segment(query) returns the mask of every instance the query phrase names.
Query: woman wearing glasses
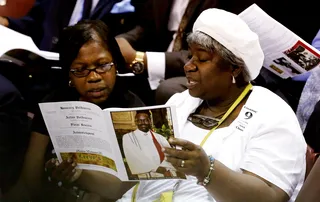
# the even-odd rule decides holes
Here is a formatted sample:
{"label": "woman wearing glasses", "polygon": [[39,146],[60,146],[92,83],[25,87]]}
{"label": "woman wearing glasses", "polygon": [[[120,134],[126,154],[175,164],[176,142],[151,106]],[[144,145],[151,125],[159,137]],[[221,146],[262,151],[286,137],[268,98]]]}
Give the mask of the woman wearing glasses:
{"label": "woman wearing glasses", "polygon": [[[43,102],[72,101],[80,100],[98,104],[101,108],[114,107],[138,107],[143,105],[140,99],[132,93],[125,89],[121,81],[116,75],[117,69],[124,68],[125,63],[118,46],[114,38],[110,33],[108,27],[100,21],[82,21],[75,25],[65,29],[60,38],[60,58],[63,74],[63,78],[57,78],[58,82],[62,82],[61,88],[47,97]],[[79,194],[78,190],[72,190],[73,185],[80,186],[89,192],[102,193],[102,196],[115,197],[117,198],[124,193],[119,193],[120,189],[125,191],[132,186],[122,183],[114,177],[103,174],[99,172],[79,171],[75,170],[76,163],[71,159],[67,162],[63,162],[55,165],[56,160],[47,161],[54,156],[53,148],[45,125],[40,110],[35,116],[32,128],[32,133],[28,149],[25,160],[24,167],[20,183],[27,188],[28,199],[34,201],[51,201],[56,198],[56,201],[73,201],[69,198],[64,197]],[[19,194],[15,193],[15,197],[23,197],[23,192],[19,192]],[[45,190],[47,184],[54,185]],[[56,188],[59,191],[54,192],[52,188]],[[77,180],[78,183],[70,184]],[[45,170],[46,161],[48,166]],[[113,185],[106,188],[110,183]],[[92,198],[88,201],[95,201]]]}
{"label": "woman wearing glasses", "polygon": [[193,31],[187,38],[190,54],[189,60],[184,68],[188,82],[188,90],[173,96],[167,103],[177,107],[177,112],[179,128],[179,137],[170,139],[169,143],[183,149],[168,148],[164,150],[167,159],[177,170],[185,173],[191,177],[187,180],[144,181],[124,195],[120,201],[154,201],[170,194],[170,201],[189,201],[274,202],[285,202],[294,200],[304,180],[306,163],[305,161],[306,145],[297,120],[293,111],[283,100],[265,88],[256,86],[252,87],[250,82],[257,77],[263,64],[264,56],[260,46],[258,37],[237,15],[218,9],[210,9],[205,11],[199,16],[194,25]]}

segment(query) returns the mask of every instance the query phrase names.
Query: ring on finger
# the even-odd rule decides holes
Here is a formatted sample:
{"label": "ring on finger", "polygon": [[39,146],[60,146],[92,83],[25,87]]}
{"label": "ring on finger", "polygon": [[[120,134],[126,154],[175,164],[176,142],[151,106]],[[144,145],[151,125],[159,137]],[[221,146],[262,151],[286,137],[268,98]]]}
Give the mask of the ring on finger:
{"label": "ring on finger", "polygon": [[183,168],[185,164],[185,161],[183,160],[182,159],[180,167],[182,167]]}

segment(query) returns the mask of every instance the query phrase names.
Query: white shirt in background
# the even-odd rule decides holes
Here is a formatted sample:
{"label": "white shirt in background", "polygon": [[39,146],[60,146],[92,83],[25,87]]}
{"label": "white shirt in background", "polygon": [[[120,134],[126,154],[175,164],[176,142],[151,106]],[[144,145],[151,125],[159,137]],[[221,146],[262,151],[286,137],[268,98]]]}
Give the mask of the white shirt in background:
{"label": "white shirt in background", "polygon": [[[110,12],[111,13],[119,13],[134,12],[135,10],[135,9],[131,4],[131,0],[123,0],[115,4]],[[77,22],[81,20],[82,16],[84,0],[77,0],[75,7],[72,14],[71,18],[69,22],[69,26],[76,24]],[[92,3],[91,14],[93,13],[96,7],[99,2],[99,0],[93,0]]]}
{"label": "white shirt in background", "polygon": [[[69,22],[69,26],[71,26],[75,24],[79,21],[81,20],[82,16],[84,0],[77,0],[75,7],[72,14],[71,18]],[[97,5],[99,1],[100,0],[92,0],[91,14],[93,12]]]}
{"label": "white shirt in background", "polygon": [[[151,89],[154,90],[159,86],[160,81],[164,79],[165,77],[165,54],[162,52],[146,52],[147,56],[148,74],[148,79]],[[175,31],[177,32],[181,21],[189,2],[188,0],[174,0],[173,3],[169,19],[168,26],[168,30],[171,31]],[[176,37],[176,33],[175,33],[167,51],[171,52],[173,48],[173,44]]]}

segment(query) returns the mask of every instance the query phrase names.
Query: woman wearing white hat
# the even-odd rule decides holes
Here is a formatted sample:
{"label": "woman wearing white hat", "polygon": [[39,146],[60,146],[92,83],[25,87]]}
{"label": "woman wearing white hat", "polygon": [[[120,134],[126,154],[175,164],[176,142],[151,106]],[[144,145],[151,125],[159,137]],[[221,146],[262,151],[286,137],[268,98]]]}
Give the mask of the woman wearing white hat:
{"label": "woman wearing white hat", "polygon": [[120,201],[204,201],[279,202],[293,201],[304,180],[306,163],[305,162],[306,145],[297,120],[293,111],[283,100],[273,93],[262,87],[252,87],[250,83],[259,73],[263,63],[264,57],[258,37],[237,15],[218,9],[210,9],[203,12],[195,22],[192,33],[188,37],[190,60],[184,67],[188,83],[188,90],[173,96],[167,103],[177,106],[177,111],[180,134],[178,138],[170,140],[172,145],[182,146],[182,151],[170,148],[165,149],[166,158],[179,170],[190,176],[189,180],[172,180],[144,181],[126,193]]}

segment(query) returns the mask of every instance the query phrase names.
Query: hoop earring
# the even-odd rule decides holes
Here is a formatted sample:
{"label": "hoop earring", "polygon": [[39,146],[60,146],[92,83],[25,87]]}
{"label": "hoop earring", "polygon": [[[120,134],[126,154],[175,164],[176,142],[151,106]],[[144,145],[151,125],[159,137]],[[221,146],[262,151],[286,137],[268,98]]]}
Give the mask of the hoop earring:
{"label": "hoop earring", "polygon": [[69,84],[68,82],[69,87],[73,87],[71,80],[69,80]]}
{"label": "hoop earring", "polygon": [[236,77],[232,76],[232,83],[235,84],[236,82],[235,78]]}

